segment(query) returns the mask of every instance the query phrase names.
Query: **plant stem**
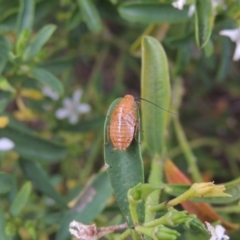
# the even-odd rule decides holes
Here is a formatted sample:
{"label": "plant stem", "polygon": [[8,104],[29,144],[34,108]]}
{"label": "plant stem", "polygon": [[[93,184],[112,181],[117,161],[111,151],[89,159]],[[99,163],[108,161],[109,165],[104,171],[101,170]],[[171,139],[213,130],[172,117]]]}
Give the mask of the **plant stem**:
{"label": "plant stem", "polygon": [[[153,159],[151,169],[149,178],[149,182],[152,186],[157,188],[161,185],[162,181],[163,161],[157,156],[156,155]],[[160,193],[161,190],[157,190],[152,193],[149,196],[146,201],[145,216],[145,222],[151,221],[155,216],[155,212],[151,211],[149,208],[158,204],[158,201]]]}
{"label": "plant stem", "polygon": [[138,225],[139,224],[137,210],[137,205],[133,203],[130,201],[129,202],[129,208],[131,215],[134,225]]}
{"label": "plant stem", "polygon": [[120,236],[115,239],[117,240],[123,240],[127,238],[131,233],[131,231],[132,230],[128,229],[124,231]]}
{"label": "plant stem", "polygon": [[200,173],[196,163],[196,158],[193,153],[187,141],[185,134],[179,121],[178,117],[174,117],[173,120],[174,125],[176,134],[181,148],[182,148],[183,153],[184,153],[189,166],[189,170],[192,175],[194,181],[197,182],[202,182],[201,174]]}

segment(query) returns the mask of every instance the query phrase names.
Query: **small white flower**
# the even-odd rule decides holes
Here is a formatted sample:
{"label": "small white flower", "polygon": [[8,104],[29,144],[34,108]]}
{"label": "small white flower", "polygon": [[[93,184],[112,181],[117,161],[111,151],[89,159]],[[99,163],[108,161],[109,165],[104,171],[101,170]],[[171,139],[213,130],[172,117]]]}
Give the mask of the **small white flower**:
{"label": "small white flower", "polygon": [[0,138],[0,151],[8,151],[14,148],[15,145],[13,141],[7,138]]}
{"label": "small white flower", "polygon": [[[227,6],[224,0],[214,0],[210,1],[212,2],[212,10],[214,15],[216,15],[216,11],[219,6],[224,10],[228,9],[227,8]],[[186,4],[186,0],[177,0],[171,4],[173,5],[172,6],[180,10],[183,10],[184,5]],[[193,4],[191,4],[189,8],[188,15],[190,17],[192,17],[195,11],[195,5]]]}
{"label": "small white flower", "polygon": [[224,235],[225,231],[225,228],[223,226],[219,225],[218,225],[215,227],[213,227],[210,223],[206,222],[205,221],[209,234],[210,232],[211,236],[210,240],[229,240],[230,238],[226,235]]}
{"label": "small white flower", "polygon": [[218,34],[229,37],[233,42],[236,42],[236,48],[234,53],[233,60],[236,61],[240,59],[240,28],[236,28],[238,29],[226,30],[219,31],[221,32]]}
{"label": "small white flower", "polygon": [[178,0],[172,3],[172,5],[173,7],[178,9],[181,10],[182,10],[184,5],[186,4],[186,0]]}
{"label": "small white flower", "polygon": [[194,15],[195,11],[195,5],[193,4],[191,4],[189,8],[188,15],[188,17],[192,17]]}
{"label": "small white flower", "polygon": [[42,91],[43,95],[44,95],[50,98],[55,101],[59,99],[59,95],[49,87],[45,86],[42,88]]}
{"label": "small white flower", "polygon": [[85,103],[81,103],[81,100],[80,102],[83,93],[82,90],[79,89],[74,91],[72,98],[65,98],[63,101],[63,108],[58,109],[55,113],[56,118],[61,119],[69,118],[68,119],[71,124],[76,124],[78,121],[79,115],[82,114],[88,113],[91,109],[90,105]]}

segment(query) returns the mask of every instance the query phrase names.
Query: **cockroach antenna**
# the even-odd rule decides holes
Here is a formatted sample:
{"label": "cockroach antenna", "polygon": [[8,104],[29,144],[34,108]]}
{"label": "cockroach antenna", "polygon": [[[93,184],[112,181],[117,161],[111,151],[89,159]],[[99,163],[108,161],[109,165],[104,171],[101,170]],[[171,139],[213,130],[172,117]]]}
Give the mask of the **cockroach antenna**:
{"label": "cockroach antenna", "polygon": [[152,104],[157,107],[163,110],[168,112],[169,113],[176,115],[177,115],[177,114],[170,111],[152,102],[143,98],[139,97],[135,97],[135,99],[139,99],[147,102]]}

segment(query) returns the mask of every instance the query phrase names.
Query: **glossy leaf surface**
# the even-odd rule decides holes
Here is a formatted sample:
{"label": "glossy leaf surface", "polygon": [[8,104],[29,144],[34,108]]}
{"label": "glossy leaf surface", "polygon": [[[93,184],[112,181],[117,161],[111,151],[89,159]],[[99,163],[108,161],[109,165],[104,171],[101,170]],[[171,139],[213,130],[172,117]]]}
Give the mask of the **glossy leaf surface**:
{"label": "glossy leaf surface", "polygon": [[[133,225],[129,209],[129,206],[127,198],[127,193],[129,189],[135,186],[139,183],[144,183],[142,159],[139,144],[134,138],[129,146],[126,151],[114,150],[113,143],[109,140],[108,132],[108,128],[110,124],[111,115],[114,109],[121,99],[116,99],[109,108],[105,122],[104,129],[105,136],[104,137],[105,140],[104,153],[105,164],[107,165],[107,170],[112,187],[118,203],[120,209],[125,219],[128,223],[130,228]],[[144,220],[143,219],[143,208],[140,208],[138,213],[140,221]],[[140,134],[138,131],[138,141],[140,141]]]}
{"label": "glossy leaf surface", "polygon": [[26,29],[31,30],[32,28],[34,17],[34,9],[35,1],[33,0],[21,0],[20,3],[20,10],[18,14],[17,23],[17,31],[19,35],[24,29]]}
{"label": "glossy leaf surface", "polygon": [[168,64],[166,55],[164,50],[160,43],[152,37],[147,36],[142,38],[142,59],[141,82],[141,97],[156,104],[166,110],[160,109],[153,105],[144,101],[141,102],[142,117],[143,125],[143,136],[149,150],[152,155],[158,155],[161,157],[163,152],[164,146],[166,129],[167,125],[168,112],[170,101],[170,88]]}
{"label": "glossy leaf surface", "polygon": [[196,2],[195,21],[195,27],[196,31],[195,33],[197,45],[200,47],[204,47],[207,43],[211,35],[213,22],[212,4],[211,0],[197,0]]}
{"label": "glossy leaf surface", "polygon": [[158,23],[177,23],[186,21],[189,19],[188,14],[188,7],[186,7],[182,10],[180,11],[172,6],[171,4],[165,4],[153,2],[145,3],[147,2],[142,2],[138,3],[125,3],[121,4],[118,10],[121,16],[126,20],[130,21],[130,22],[147,24]]}
{"label": "glossy leaf surface", "polygon": [[50,72],[42,68],[36,67],[35,67],[31,69],[31,73],[34,78],[40,82],[46,85],[51,88],[51,89],[55,91],[60,95],[64,92],[62,84],[59,79]]}
{"label": "glossy leaf surface", "polygon": [[92,0],[77,0],[79,6],[84,20],[89,29],[94,33],[97,33],[101,31],[103,26],[102,27],[102,22],[99,14],[96,7],[93,2]]}
{"label": "glossy leaf surface", "polygon": [[1,136],[9,138],[16,144],[14,150],[21,156],[30,160],[38,160],[46,162],[54,162],[61,161],[65,157],[66,153],[66,147],[58,143],[41,138],[22,124],[18,122],[11,119],[9,123],[6,128],[0,130]]}
{"label": "glossy leaf surface", "polygon": [[56,29],[56,26],[52,24],[47,24],[49,25],[44,26],[38,33],[35,38],[33,42],[31,43],[30,44],[26,50],[26,51],[24,54],[24,59],[28,60],[35,56],[41,49],[42,47],[48,40]]}
{"label": "glossy leaf surface", "polygon": [[10,207],[10,211],[11,215],[16,216],[18,216],[22,210],[26,205],[30,196],[31,190],[32,190],[32,186],[30,182],[26,182],[22,187],[15,198]]}
{"label": "glossy leaf surface", "polygon": [[39,163],[21,158],[20,161],[20,165],[25,175],[31,180],[34,185],[36,189],[45,194],[49,197],[56,201],[59,204],[63,206],[65,206],[65,202],[62,197],[58,194],[53,186],[50,181],[46,173]]}
{"label": "glossy leaf surface", "polygon": [[101,172],[91,179],[84,190],[82,190],[77,201],[74,205],[72,209],[68,210],[64,215],[60,225],[60,227],[57,233],[56,239],[60,240],[64,240],[69,239],[70,235],[69,230],[69,223],[75,220],[83,223],[84,224],[88,224],[96,218],[101,212],[106,205],[108,200],[112,194],[112,189],[106,172]]}

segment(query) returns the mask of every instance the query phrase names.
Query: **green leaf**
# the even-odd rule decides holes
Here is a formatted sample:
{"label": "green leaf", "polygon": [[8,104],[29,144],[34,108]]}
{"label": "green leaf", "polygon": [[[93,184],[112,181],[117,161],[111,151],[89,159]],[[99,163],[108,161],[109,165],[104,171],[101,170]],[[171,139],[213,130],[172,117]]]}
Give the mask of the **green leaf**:
{"label": "green leaf", "polygon": [[210,38],[209,40],[206,44],[203,49],[204,49],[205,56],[208,57],[212,56],[214,52],[214,48],[213,43]]}
{"label": "green leaf", "polygon": [[[113,188],[119,207],[125,219],[128,223],[129,227],[133,226],[132,218],[131,218],[127,196],[128,190],[132,188],[139,183],[144,183],[143,169],[142,160],[140,149],[140,144],[133,138],[132,142],[126,151],[113,150],[113,145],[111,141],[105,142],[104,151],[104,156],[105,162],[108,166],[107,170],[111,184]],[[121,99],[116,99],[109,108],[105,122],[104,129],[105,136],[104,137],[105,141],[110,138],[108,136],[108,128],[110,124],[110,117],[114,109]],[[141,222],[144,217],[143,208],[139,208],[138,215]],[[138,138],[140,141],[140,130],[138,133]]]}
{"label": "green leaf", "polygon": [[35,1],[33,0],[21,0],[20,3],[20,8],[17,19],[17,32],[19,36],[23,30],[28,29],[30,32],[32,29],[32,28],[34,17],[34,11]]}
{"label": "green leaf", "polygon": [[29,36],[30,38],[30,33],[29,29],[23,29],[18,38],[16,46],[16,50],[17,56],[22,56],[24,51],[25,51],[26,46],[28,42]]}
{"label": "green leaf", "polygon": [[102,29],[103,28],[101,19],[96,7],[93,2],[92,0],[77,0],[77,2],[79,6],[84,20],[86,24],[91,32],[96,33],[100,32]]}
{"label": "green leaf", "polygon": [[53,90],[57,92],[59,95],[63,94],[63,88],[62,84],[58,78],[48,71],[42,68],[41,68],[36,67],[32,68],[30,72],[35,79],[48,86]]}
{"label": "green leaf", "polygon": [[142,112],[143,130],[143,136],[147,146],[152,156],[157,155],[160,157],[162,157],[165,146],[166,131],[168,114],[170,114],[166,111],[170,108],[170,87],[167,58],[164,49],[158,41],[152,37],[146,37],[148,36],[142,38],[142,61],[141,84],[141,97],[158,105],[167,110],[165,110],[159,109],[155,106],[149,103],[142,101],[141,108]]}
{"label": "green leaf", "polygon": [[197,0],[196,2],[195,21],[195,32],[196,42],[198,46],[202,48],[203,47],[206,45],[211,35],[213,24],[214,14],[213,16],[212,9],[212,5],[211,0]]}
{"label": "green leaf", "polygon": [[5,174],[7,173],[0,172],[0,194],[4,194],[10,192],[12,188],[13,184],[13,179],[11,175],[9,174]]}
{"label": "green leaf", "polygon": [[4,91],[13,92],[17,91],[9,84],[9,83],[6,78],[0,76],[0,89]]}
{"label": "green leaf", "polygon": [[39,163],[28,160],[21,158],[20,161],[20,165],[25,175],[31,180],[34,185],[36,189],[45,194],[49,197],[53,199],[58,203],[64,206],[65,206],[65,202],[62,197],[58,194],[52,185],[46,173]]}
{"label": "green leaf", "polygon": [[[234,180],[233,181],[221,184],[222,186],[223,184],[226,188],[227,189],[223,192],[232,195],[232,197],[224,197],[206,198],[203,197],[199,198],[192,198],[191,201],[200,202],[206,202],[214,204],[225,204],[233,202],[239,199],[240,197],[240,178],[238,178]],[[173,196],[178,196],[183,193],[190,188],[191,185],[173,184],[164,184],[164,186],[163,190],[167,193]]]}
{"label": "green leaf", "polygon": [[44,26],[38,33],[35,38],[33,42],[31,43],[30,44],[26,50],[23,57],[25,61],[26,60],[29,60],[35,56],[41,49],[43,45],[47,42],[53,33],[56,29],[56,26],[52,24],[47,24],[49,25]]}
{"label": "green leaf", "polygon": [[102,211],[106,205],[108,200],[112,194],[112,189],[106,172],[100,172],[86,184],[86,188],[80,193],[79,198],[73,208],[66,213],[61,222],[60,227],[57,233],[56,239],[61,240],[65,240],[69,239],[70,235],[69,230],[69,224],[74,220],[87,224],[91,223]]}
{"label": "green leaf", "polygon": [[12,216],[18,216],[22,210],[26,205],[30,196],[31,190],[32,190],[32,186],[30,182],[26,182],[22,187],[15,198],[10,207],[10,212]]}
{"label": "green leaf", "polygon": [[26,127],[18,122],[14,121],[10,117],[10,121],[6,128],[0,130],[1,135],[10,139],[16,144],[14,150],[21,156],[28,159],[33,161],[38,160],[45,162],[51,163],[59,161],[63,159],[66,155],[66,150],[65,146],[55,142],[46,140],[39,137],[30,130],[26,129]]}
{"label": "green leaf", "polygon": [[165,4],[153,2],[147,3],[140,2],[142,3],[125,3],[121,4],[118,10],[122,18],[131,22],[138,23],[150,24],[153,23],[177,23],[186,21],[189,19],[188,14],[188,7],[184,7],[184,9],[180,11],[172,6],[171,4]]}
{"label": "green leaf", "polygon": [[[221,52],[219,55],[219,61],[216,78],[217,80],[217,82],[222,82],[227,76],[230,70],[230,65],[232,61],[232,44],[230,39],[225,37],[220,37],[220,46]],[[232,26],[227,24],[224,24],[222,29],[228,29],[229,27],[229,25],[232,29]]]}

